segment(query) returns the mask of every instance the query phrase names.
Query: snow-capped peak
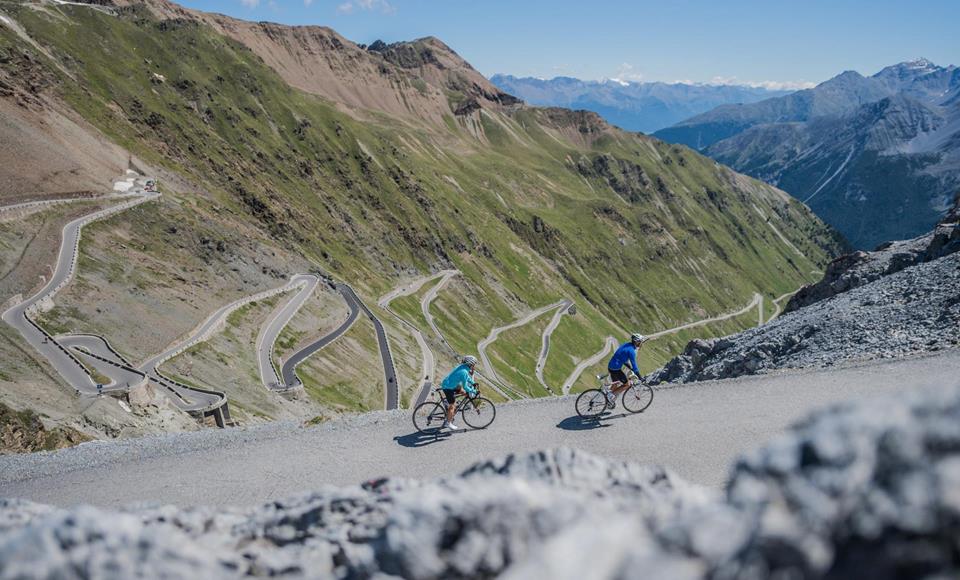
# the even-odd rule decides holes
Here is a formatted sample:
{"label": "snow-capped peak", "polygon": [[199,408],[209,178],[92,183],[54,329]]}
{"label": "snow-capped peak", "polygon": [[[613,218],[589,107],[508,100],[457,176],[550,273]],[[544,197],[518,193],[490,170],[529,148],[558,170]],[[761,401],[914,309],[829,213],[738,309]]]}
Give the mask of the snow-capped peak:
{"label": "snow-capped peak", "polygon": [[926,58],[921,57],[911,61],[904,64],[908,67],[914,69],[928,70],[937,68],[937,66]]}

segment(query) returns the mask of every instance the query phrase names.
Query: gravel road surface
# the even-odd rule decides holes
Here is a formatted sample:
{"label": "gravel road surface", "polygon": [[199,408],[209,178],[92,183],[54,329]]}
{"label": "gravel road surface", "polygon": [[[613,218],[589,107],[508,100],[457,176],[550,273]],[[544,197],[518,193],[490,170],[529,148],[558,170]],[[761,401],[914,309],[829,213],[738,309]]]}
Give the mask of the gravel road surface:
{"label": "gravel road surface", "polygon": [[572,396],[501,404],[495,423],[487,430],[459,432],[436,439],[416,435],[407,411],[376,412],[306,429],[290,423],[87,444],[57,452],[0,458],[0,497],[17,497],[63,506],[85,503],[111,507],[134,502],[154,501],[184,505],[249,505],[332,484],[347,485],[386,475],[420,478],[454,473],[483,458],[565,444],[608,457],[666,465],[691,481],[719,487],[725,483],[730,462],[743,451],[754,448],[812,410],[838,401],[900,391],[915,386],[960,383],[960,350],[954,349],[937,355],[840,368],[705,382],[659,390],[651,408],[639,416],[623,416],[619,409],[595,426],[576,419]]}

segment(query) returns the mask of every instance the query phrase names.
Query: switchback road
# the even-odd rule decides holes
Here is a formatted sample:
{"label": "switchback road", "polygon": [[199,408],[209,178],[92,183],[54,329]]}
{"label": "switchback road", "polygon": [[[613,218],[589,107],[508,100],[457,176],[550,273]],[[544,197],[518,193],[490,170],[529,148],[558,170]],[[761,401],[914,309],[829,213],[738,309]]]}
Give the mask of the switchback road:
{"label": "switchback road", "polygon": [[348,317],[338,328],[304,347],[291,355],[284,361],[281,370],[281,375],[284,385],[289,386],[302,383],[295,373],[296,367],[312,355],[344,334],[355,322],[360,312],[359,302],[352,290],[346,284],[338,283],[334,286],[345,300],[350,311]]}

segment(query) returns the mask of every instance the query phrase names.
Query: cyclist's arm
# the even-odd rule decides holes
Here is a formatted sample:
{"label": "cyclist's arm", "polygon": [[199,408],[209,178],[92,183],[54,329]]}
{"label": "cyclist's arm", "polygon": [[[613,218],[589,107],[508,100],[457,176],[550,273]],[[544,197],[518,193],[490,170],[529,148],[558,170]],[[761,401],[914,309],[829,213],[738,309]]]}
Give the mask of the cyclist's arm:
{"label": "cyclist's arm", "polygon": [[636,351],[635,349],[631,351],[630,358],[631,367],[635,375],[640,376],[640,372],[638,368],[636,356]]}

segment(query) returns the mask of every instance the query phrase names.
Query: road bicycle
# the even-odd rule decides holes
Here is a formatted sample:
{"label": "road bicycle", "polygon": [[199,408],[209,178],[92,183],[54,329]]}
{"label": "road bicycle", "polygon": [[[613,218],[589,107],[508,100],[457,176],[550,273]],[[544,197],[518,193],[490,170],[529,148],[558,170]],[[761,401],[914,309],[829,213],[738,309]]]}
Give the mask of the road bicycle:
{"label": "road bicycle", "polygon": [[[476,396],[471,397],[465,393],[458,394],[455,402],[457,409],[465,424],[474,429],[485,429],[494,421],[496,414],[496,406],[488,399],[481,396],[478,391]],[[438,432],[442,427],[446,417],[447,403],[441,388],[436,388],[433,392],[436,400],[427,401],[417,406],[413,414],[413,422],[415,427],[420,433],[429,434]]]}
{"label": "road bicycle", "polygon": [[[609,388],[609,384],[604,381],[610,375],[606,374],[597,376],[601,388],[587,390],[580,394],[576,400],[575,406],[579,417],[591,419],[597,418],[612,406],[607,397],[605,390]],[[632,377],[629,381],[630,386],[622,392],[621,401],[624,408],[631,413],[640,413],[647,409],[652,402],[654,394],[652,387],[644,382],[638,377]]]}

